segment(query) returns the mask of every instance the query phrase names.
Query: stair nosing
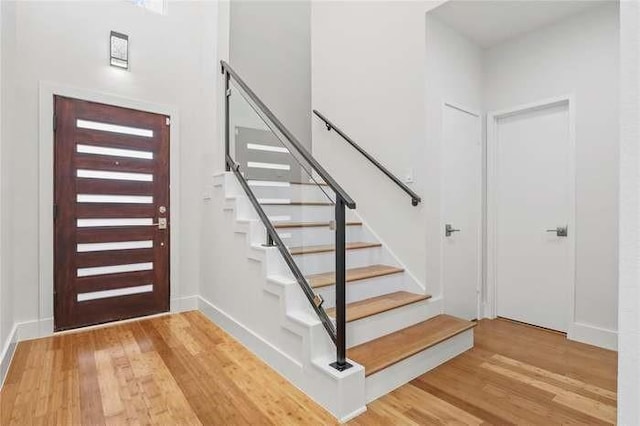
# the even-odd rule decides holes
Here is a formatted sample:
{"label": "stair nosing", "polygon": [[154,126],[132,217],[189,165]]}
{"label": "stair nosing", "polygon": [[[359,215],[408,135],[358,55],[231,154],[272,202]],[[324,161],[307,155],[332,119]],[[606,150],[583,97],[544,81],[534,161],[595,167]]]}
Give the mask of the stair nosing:
{"label": "stair nosing", "polygon": [[[404,269],[393,266],[387,265],[381,265],[383,266],[387,266],[392,269],[382,272],[378,272],[374,274],[368,276],[364,276],[355,278],[349,278],[348,274],[349,268],[346,272],[346,283],[351,283],[368,279],[374,278],[391,275],[404,272]],[[309,283],[313,289],[327,287],[335,285],[335,277],[332,282],[320,285],[314,285]],[[317,275],[323,275],[322,273],[320,274],[312,274],[312,276]],[[351,268],[356,269],[366,268],[365,266],[360,268]],[[307,281],[309,278],[307,276]]]}
{"label": "stair nosing", "polygon": [[[335,251],[335,245],[318,245],[316,246],[305,246],[293,247],[289,248],[291,254],[295,256],[304,255],[324,253],[333,252]],[[380,243],[354,242],[353,244],[364,244],[359,246],[349,246],[350,243],[347,243],[346,250],[355,250],[380,247],[383,245]],[[315,247],[324,247],[321,249],[312,249]],[[312,251],[304,252],[305,248]]]}
{"label": "stair nosing", "polygon": [[[451,334],[444,335],[441,337],[424,345],[415,348],[404,353],[400,357],[391,360],[386,363],[382,363],[374,368],[367,369],[364,365],[365,369],[365,377],[373,375],[405,360],[456,336],[475,327],[477,324],[474,322],[468,321],[468,323],[461,327]],[[393,335],[409,328],[417,326],[442,316],[449,316],[451,315],[441,314],[427,320],[396,331],[356,346],[350,350],[388,338]],[[358,362],[355,358],[351,360]],[[349,358],[349,349],[347,355]]]}
{"label": "stair nosing", "polygon": [[[407,306],[427,300],[433,297],[432,295],[424,294],[420,294],[407,292],[405,293],[414,294],[418,297],[414,300],[404,302],[394,306],[390,306],[379,311],[371,313],[354,318],[349,318],[349,304],[346,305],[347,311],[347,317],[346,322],[348,323],[353,322],[376,315],[394,310],[402,307]],[[356,303],[379,298],[392,294],[396,294],[401,292],[394,292],[386,295],[378,296],[351,303],[351,305]],[[335,318],[335,308],[331,308],[326,310],[327,315],[332,318]]]}
{"label": "stair nosing", "polygon": [[333,203],[325,202],[311,202],[313,201],[307,202],[297,202],[293,201],[295,202],[285,202],[281,203],[277,202],[270,202],[260,203],[260,205],[267,206],[323,206],[321,207],[328,206],[334,206],[334,204]]}
{"label": "stair nosing", "polygon": [[[277,229],[295,228],[316,227],[329,227],[331,224],[328,222],[293,222],[289,223],[283,222],[281,223],[275,223],[274,226]],[[362,222],[347,222],[345,226],[362,226]]]}

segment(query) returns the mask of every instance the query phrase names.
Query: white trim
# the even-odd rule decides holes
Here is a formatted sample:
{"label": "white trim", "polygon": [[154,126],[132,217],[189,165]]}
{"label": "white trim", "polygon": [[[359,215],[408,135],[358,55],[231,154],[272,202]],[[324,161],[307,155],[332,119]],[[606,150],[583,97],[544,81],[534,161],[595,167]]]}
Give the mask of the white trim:
{"label": "white trim", "polygon": [[[485,213],[483,208],[484,200],[483,186],[484,176],[484,170],[483,157],[485,152],[483,141],[483,126],[481,113],[455,103],[445,101],[442,104],[441,121],[440,125],[441,129],[440,133],[442,142],[441,159],[442,164],[444,146],[445,132],[444,122],[445,116],[445,108],[451,108],[479,119],[480,143],[479,156],[478,156],[480,175],[478,178],[480,197],[480,202],[476,209],[479,216],[477,259],[478,276],[476,278],[476,320],[482,317],[481,307],[484,270],[484,266],[483,257],[485,248],[485,244],[483,232],[485,217]],[[447,221],[444,214],[444,201],[445,181],[441,177],[440,188],[440,227],[439,231],[440,239],[440,285],[442,296],[445,302],[442,306],[446,306],[446,302],[444,268],[444,255],[446,238],[444,234],[444,230]]]}
{"label": "white trim", "polygon": [[464,113],[474,116],[478,118],[481,118],[481,112],[475,110],[467,107],[460,104],[446,101],[443,102],[443,107],[449,107],[457,110]]}
{"label": "white trim", "polygon": [[0,390],[3,385],[5,380],[15,352],[17,345],[17,324],[14,324],[9,334],[7,339],[4,343],[4,345],[0,354]]}
{"label": "white trim", "polygon": [[199,295],[188,296],[175,298],[171,298],[171,309],[170,313],[174,313],[185,312],[189,311],[198,310],[198,305]]}
{"label": "white trim", "polygon": [[588,344],[615,351],[618,349],[618,335],[617,331],[603,328],[582,323],[574,322],[570,325],[567,335],[568,339]]}
{"label": "white trim", "polygon": [[569,287],[570,293],[568,319],[569,332],[575,322],[575,302],[576,268],[575,252],[576,238],[575,216],[576,208],[576,173],[575,158],[576,154],[575,143],[575,103],[573,95],[565,95],[526,104],[499,111],[487,113],[487,213],[486,219],[487,235],[487,291],[483,317],[495,318],[497,306],[497,289],[496,276],[497,272],[496,257],[497,244],[496,235],[497,230],[496,215],[497,203],[495,189],[497,182],[496,174],[498,165],[496,132],[498,119],[556,105],[567,104],[569,117],[569,184],[570,202],[568,219],[569,235],[568,234],[570,272],[571,280]]}
{"label": "white trim", "polygon": [[39,258],[38,262],[39,274],[39,310],[37,323],[44,324],[39,328],[37,337],[53,334],[53,322],[45,320],[53,316],[53,291],[54,287],[53,252],[53,223],[52,219],[53,191],[53,150],[54,136],[52,126],[52,119],[54,112],[53,96],[57,95],[170,116],[171,121],[170,134],[170,224],[171,253],[170,258],[170,295],[174,297],[180,294],[180,180],[180,123],[178,109],[174,106],[127,98],[112,94],[45,81],[39,81]]}

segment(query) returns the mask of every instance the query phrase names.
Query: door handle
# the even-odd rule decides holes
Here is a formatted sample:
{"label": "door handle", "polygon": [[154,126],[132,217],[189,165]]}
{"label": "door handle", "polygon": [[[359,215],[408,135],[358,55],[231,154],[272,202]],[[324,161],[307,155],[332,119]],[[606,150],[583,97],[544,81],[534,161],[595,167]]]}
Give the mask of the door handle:
{"label": "door handle", "polygon": [[567,237],[568,235],[568,226],[560,226],[554,229],[549,229],[545,231],[547,232],[555,232],[557,237]]}
{"label": "door handle", "polygon": [[446,237],[450,237],[454,232],[460,232],[460,229],[453,229],[452,225],[448,224],[446,224],[445,227],[445,235]]}

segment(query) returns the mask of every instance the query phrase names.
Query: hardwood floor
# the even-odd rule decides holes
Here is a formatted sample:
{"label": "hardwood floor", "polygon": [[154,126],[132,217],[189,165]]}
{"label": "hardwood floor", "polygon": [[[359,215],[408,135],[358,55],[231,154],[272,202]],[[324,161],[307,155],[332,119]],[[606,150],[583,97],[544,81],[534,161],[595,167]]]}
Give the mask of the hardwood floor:
{"label": "hardwood floor", "polygon": [[204,424],[226,425],[299,424],[330,424],[335,422],[331,416],[199,313],[194,311],[76,333],[20,343],[1,394],[0,425],[56,424],[60,425],[145,424],[171,425]]}
{"label": "hardwood floor", "polygon": [[524,424],[548,425],[557,424],[571,424],[590,425],[616,423],[616,389],[617,353],[570,341],[561,334],[499,319],[480,321],[475,329],[475,345],[473,349],[418,378],[369,405],[368,411],[353,421],[352,425],[371,425],[402,424],[406,425],[454,423],[461,424],[493,424],[497,425]]}
{"label": "hardwood floor", "polygon": [[[334,418],[282,378],[198,312],[187,312],[20,343],[0,396],[0,425],[53,424],[65,425],[92,424],[208,424],[223,425],[246,424],[335,424]],[[500,320],[482,320],[475,329],[476,343],[472,350],[370,404],[367,412],[350,422],[354,425],[479,424],[603,424],[615,422],[616,393],[616,353],[568,341],[562,335]]]}

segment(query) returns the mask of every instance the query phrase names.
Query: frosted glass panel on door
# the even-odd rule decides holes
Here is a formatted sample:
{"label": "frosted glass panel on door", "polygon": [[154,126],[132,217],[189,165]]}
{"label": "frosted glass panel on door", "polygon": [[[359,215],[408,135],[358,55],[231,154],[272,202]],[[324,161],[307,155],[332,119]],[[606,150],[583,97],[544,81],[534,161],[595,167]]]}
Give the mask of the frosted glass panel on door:
{"label": "frosted glass panel on door", "polygon": [[125,241],[121,242],[99,243],[91,243],[77,244],[77,252],[87,252],[104,251],[119,250],[142,249],[148,249],[153,248],[153,240],[148,240],[146,241]]}
{"label": "frosted glass panel on door", "polygon": [[76,149],[78,153],[121,157],[132,158],[144,159],[151,160],[153,159],[153,152],[149,151],[132,150],[126,149],[110,148],[90,145],[78,144]]}
{"label": "frosted glass panel on door", "polygon": [[95,218],[91,219],[77,219],[77,227],[83,228],[88,227],[103,227],[116,226],[120,227],[127,226],[149,226],[153,225],[153,218]]}
{"label": "frosted glass panel on door", "polygon": [[114,133],[153,138],[153,130],[117,125],[100,122],[78,119],[77,122],[77,127],[85,129],[96,130]]}
{"label": "frosted glass panel on door", "polygon": [[77,276],[80,277],[119,273],[130,272],[153,270],[153,262],[144,262],[142,263],[128,264],[108,266],[95,267],[83,268],[78,268],[77,272]]}
{"label": "frosted glass panel on door", "polygon": [[119,172],[107,171],[95,170],[77,169],[77,178],[84,178],[101,179],[116,180],[139,181],[152,182],[153,180],[153,175],[146,173],[139,173]]}
{"label": "frosted glass panel on door", "polygon": [[87,194],[77,194],[77,202],[82,203],[128,203],[149,204],[153,203],[153,196],[141,196],[119,195],[109,195]]}
{"label": "frosted glass panel on door", "polygon": [[102,299],[111,297],[115,297],[127,295],[131,295],[144,293],[148,293],[153,291],[153,287],[152,283],[147,285],[129,287],[116,289],[82,293],[77,293],[77,301],[79,302],[91,300]]}

